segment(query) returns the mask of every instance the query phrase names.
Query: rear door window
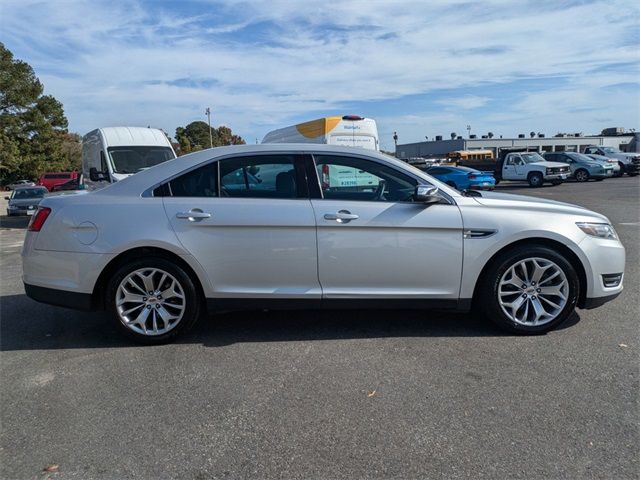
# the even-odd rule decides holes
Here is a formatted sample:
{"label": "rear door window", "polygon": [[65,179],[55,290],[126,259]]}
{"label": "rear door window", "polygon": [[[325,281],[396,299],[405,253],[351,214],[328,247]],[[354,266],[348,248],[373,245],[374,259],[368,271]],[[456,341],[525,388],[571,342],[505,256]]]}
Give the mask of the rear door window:
{"label": "rear door window", "polygon": [[220,160],[220,196],[227,197],[262,198],[270,198],[289,199],[298,198],[302,192],[299,188],[296,171],[294,155],[257,155]]}

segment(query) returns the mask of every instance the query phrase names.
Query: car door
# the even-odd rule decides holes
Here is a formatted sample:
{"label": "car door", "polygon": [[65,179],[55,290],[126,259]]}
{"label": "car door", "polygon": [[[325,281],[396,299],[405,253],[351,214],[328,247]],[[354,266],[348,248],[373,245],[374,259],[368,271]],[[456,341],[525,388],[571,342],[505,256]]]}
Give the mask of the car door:
{"label": "car door", "polygon": [[[459,209],[452,201],[429,205],[411,202],[418,180],[404,171],[366,157],[354,155],[314,155],[314,163],[310,169],[310,176],[317,172],[319,190],[315,198],[311,199],[317,224],[318,262],[318,273],[324,299],[358,298],[439,299],[458,300],[462,263],[462,221]],[[322,172],[354,168],[375,179],[375,185],[359,186],[342,185],[331,178],[326,178]]]}
{"label": "car door", "polygon": [[319,299],[321,295],[317,272],[316,226],[300,156],[271,154],[233,157],[213,162],[170,181],[164,199],[164,206],[171,225],[184,248],[199,261],[209,277],[215,297],[267,298],[274,299],[296,298]]}
{"label": "car door", "polygon": [[503,167],[502,177],[507,180],[517,180],[517,174],[514,162],[516,158],[519,158],[519,156],[512,155],[508,155],[504,162]]}

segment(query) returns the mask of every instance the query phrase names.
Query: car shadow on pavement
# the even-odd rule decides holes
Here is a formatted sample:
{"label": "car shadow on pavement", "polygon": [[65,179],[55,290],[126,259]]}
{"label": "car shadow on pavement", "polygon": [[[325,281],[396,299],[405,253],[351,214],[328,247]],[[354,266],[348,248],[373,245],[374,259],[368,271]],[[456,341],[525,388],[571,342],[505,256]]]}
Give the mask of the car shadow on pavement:
{"label": "car shadow on pavement", "polygon": [[12,216],[2,215],[0,218],[0,228],[7,228],[26,229],[31,218],[30,216]]}
{"label": "car shadow on pavement", "polygon": [[[399,337],[469,337],[509,336],[492,324],[473,313],[468,314],[420,310],[319,310],[275,311],[247,311],[217,314],[203,319],[190,331],[182,335],[175,342],[179,344],[197,344],[210,347],[220,347],[237,343],[258,342],[307,341]],[[131,347],[137,345],[122,336],[109,316],[103,312],[81,312],[37,303],[23,294],[0,297],[0,351]],[[580,316],[575,312],[559,329],[568,328],[579,322]]]}

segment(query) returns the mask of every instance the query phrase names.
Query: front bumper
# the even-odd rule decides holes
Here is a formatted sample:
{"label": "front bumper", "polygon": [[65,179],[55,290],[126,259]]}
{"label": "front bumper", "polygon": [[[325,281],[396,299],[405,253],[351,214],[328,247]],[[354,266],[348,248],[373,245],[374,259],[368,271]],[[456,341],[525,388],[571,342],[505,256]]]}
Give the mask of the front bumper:
{"label": "front bumper", "polygon": [[579,308],[595,308],[615,298],[623,291],[624,275],[616,286],[606,287],[602,276],[624,273],[626,255],[624,246],[618,241],[587,236],[578,244],[586,256],[587,262],[585,270],[587,277],[587,289]]}
{"label": "front bumper", "polygon": [[545,174],[544,176],[544,180],[547,181],[563,181],[567,180],[570,176],[570,174],[568,173],[561,173],[555,174]]}

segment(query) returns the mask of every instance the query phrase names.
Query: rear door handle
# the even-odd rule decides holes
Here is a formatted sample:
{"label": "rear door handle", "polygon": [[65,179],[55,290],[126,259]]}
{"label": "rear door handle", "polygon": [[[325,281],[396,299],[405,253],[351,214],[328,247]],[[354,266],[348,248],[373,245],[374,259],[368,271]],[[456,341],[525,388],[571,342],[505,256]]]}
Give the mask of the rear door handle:
{"label": "rear door handle", "polygon": [[328,213],[324,215],[324,220],[331,220],[335,221],[339,223],[347,223],[353,220],[357,220],[360,216],[356,214],[353,214],[347,210],[341,210],[336,213]]}
{"label": "rear door handle", "polygon": [[186,219],[192,222],[201,220],[212,217],[210,213],[204,212],[201,209],[195,208],[187,212],[178,212],[176,215],[177,218],[182,219]]}

